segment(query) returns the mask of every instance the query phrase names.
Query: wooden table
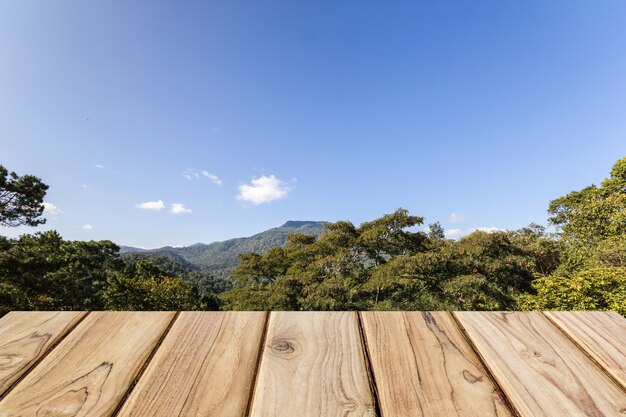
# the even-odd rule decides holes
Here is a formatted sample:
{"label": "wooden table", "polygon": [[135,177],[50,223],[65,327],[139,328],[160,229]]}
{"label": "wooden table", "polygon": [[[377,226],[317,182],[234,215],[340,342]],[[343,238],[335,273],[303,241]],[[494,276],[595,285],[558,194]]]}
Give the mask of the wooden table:
{"label": "wooden table", "polygon": [[585,312],[237,312],[13,312],[0,319],[0,416],[254,416],[317,417],[321,416],[446,417],[626,416],[626,320],[616,313]]}

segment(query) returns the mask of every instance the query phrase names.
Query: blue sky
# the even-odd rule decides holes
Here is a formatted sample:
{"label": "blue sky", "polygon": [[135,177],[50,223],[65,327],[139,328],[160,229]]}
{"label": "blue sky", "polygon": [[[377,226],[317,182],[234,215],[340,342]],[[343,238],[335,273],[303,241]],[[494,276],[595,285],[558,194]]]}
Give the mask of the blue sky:
{"label": "blue sky", "polygon": [[545,223],[549,200],[604,178],[614,161],[626,154],[626,3],[622,1],[432,2],[296,1],[180,1],[55,1],[8,0],[0,3],[0,162],[10,170],[38,175],[49,185],[47,225],[38,228],[0,229],[8,236],[53,228],[69,239],[109,239],[121,244],[149,247],[192,244],[249,235],[291,220],[351,220],[357,224],[403,207],[431,222],[438,221],[455,236],[479,227],[518,228],[533,222]]}

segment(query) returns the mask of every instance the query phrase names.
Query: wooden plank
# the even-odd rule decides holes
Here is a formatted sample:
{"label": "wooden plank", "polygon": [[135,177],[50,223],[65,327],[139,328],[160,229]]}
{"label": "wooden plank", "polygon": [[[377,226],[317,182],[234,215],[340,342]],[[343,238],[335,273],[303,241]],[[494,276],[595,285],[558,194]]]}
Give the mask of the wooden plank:
{"label": "wooden plank", "polygon": [[626,393],[598,367],[540,312],[460,312],[455,313],[490,370],[515,408],[523,417],[540,417],[544,416],[563,417],[591,416],[598,417],[623,415],[626,408]]}
{"label": "wooden plank", "polygon": [[362,312],[361,316],[368,350],[378,394],[381,412],[384,416],[403,417],[494,416],[511,416],[510,412],[486,371],[449,313],[441,312]]}
{"label": "wooden plank", "polygon": [[614,312],[546,312],[545,314],[595,360],[617,381],[626,389],[626,319]]}
{"label": "wooden plank", "polygon": [[0,396],[16,381],[60,339],[87,313],[83,312],[11,312],[0,319]]}
{"label": "wooden plank", "polygon": [[175,313],[171,312],[94,312],[85,319],[19,383],[0,403],[0,416],[110,416],[116,408],[173,317]]}
{"label": "wooden plank", "polygon": [[250,415],[280,417],[375,416],[374,398],[371,394],[356,312],[272,312],[270,316],[267,332],[266,345],[263,352]]}
{"label": "wooden plank", "polygon": [[189,416],[236,417],[244,415],[252,386],[267,313],[263,312],[183,312],[177,319],[133,391],[119,413],[120,417],[140,416],[151,417]]}

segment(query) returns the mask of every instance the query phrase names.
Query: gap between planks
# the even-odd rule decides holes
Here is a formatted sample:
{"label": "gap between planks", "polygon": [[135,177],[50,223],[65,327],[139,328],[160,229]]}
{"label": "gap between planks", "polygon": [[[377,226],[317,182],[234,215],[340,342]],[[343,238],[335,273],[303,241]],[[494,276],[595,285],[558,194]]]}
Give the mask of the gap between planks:
{"label": "gap between planks", "polygon": [[[473,344],[469,343],[463,329],[449,312],[435,312],[415,311],[409,312],[401,311],[396,313],[364,312],[360,315],[363,325],[367,355],[373,374],[380,371],[379,379],[374,378],[376,393],[380,402],[380,413],[384,415],[391,413],[388,417],[413,415],[428,416],[459,415],[481,415],[483,411],[493,411],[485,414],[514,417],[519,416],[485,364]],[[444,394],[433,383],[420,379],[420,374],[432,371],[434,366],[445,374],[452,371],[454,375],[461,370],[456,367],[448,368],[446,364],[448,355],[457,366],[462,364],[464,372],[469,372],[465,366],[475,369],[482,375],[479,380],[485,379],[484,389],[478,390],[493,404],[482,407],[464,407],[460,401],[461,408],[448,405],[456,402],[454,394]],[[389,376],[398,377],[413,377],[417,371],[418,386],[410,384],[399,390],[410,397],[405,401],[394,394],[396,388],[389,381]],[[397,367],[399,363],[389,365],[391,374],[386,374],[380,358],[388,354],[401,362],[408,358],[402,355],[413,355],[411,363],[405,363],[410,369],[402,371]],[[386,345],[379,346],[380,342],[392,336],[398,337],[406,332],[408,345],[396,338],[397,343],[404,345],[403,349],[388,351]],[[404,323],[386,335],[377,333],[386,327],[383,317]],[[423,346],[430,346],[436,339],[442,350],[443,365],[429,355],[438,354]],[[461,392],[460,397],[473,402],[473,397],[467,393],[471,392],[459,385]],[[450,380],[450,392],[454,391],[453,384]],[[442,329],[435,317],[441,319]],[[400,401],[403,405],[397,406],[395,401]],[[396,314],[393,316],[383,316],[386,314]],[[375,318],[378,313],[380,322]]]}
{"label": "gap between planks", "polygon": [[626,409],[626,399],[623,395],[623,390],[618,386],[599,369],[576,344],[572,344],[541,312],[455,312],[455,316],[477,347],[495,378],[501,382],[501,386],[513,405],[525,416],[614,416],[621,415]]}
{"label": "gap between planks", "polygon": [[[457,326],[472,349],[477,355],[497,389],[512,413],[517,417],[521,416],[521,412],[518,411],[508,397],[504,389],[495,376],[489,364],[463,326],[454,311],[449,312]],[[563,328],[544,312],[540,312],[540,317],[547,322],[549,326],[556,329],[557,332],[562,334],[568,340],[572,342],[575,348],[589,358],[594,367],[606,376],[626,393],[626,388],[593,356],[591,352],[577,341]]]}
{"label": "gap between planks", "polygon": [[268,329],[269,323],[270,311],[266,311],[264,325],[259,346],[257,354],[257,358],[253,375],[252,380],[252,387],[250,388],[246,406],[244,416],[250,417],[255,394],[256,388],[258,381],[259,372],[261,365],[264,350],[267,338]]}
{"label": "gap between planks", "polygon": [[521,413],[516,409],[506,394],[503,388],[492,372],[492,370],[487,363],[485,359],[456,316],[453,311],[446,311],[451,317],[456,326],[460,331],[465,341],[476,355],[486,372],[504,403],[512,415],[516,417],[520,417]]}
{"label": "gap between planks", "polygon": [[160,337],[149,355],[146,359],[142,367],[137,374],[127,389],[124,395],[111,415],[111,417],[116,417],[119,413],[126,402],[128,398],[144,373],[146,369],[152,360],[176,321],[179,316],[181,312],[177,311],[174,315],[163,333]]}
{"label": "gap between planks", "polygon": [[[129,387],[123,398],[117,406],[111,417],[115,417],[119,416],[134,390],[140,382],[145,372],[150,365],[180,316],[182,312],[178,310],[149,356],[146,360],[141,369]],[[249,416],[256,386],[264,348],[266,341],[266,337],[268,328],[270,311],[264,313],[263,329],[259,341],[252,379],[252,383],[250,387],[246,401],[246,406],[241,416],[245,417]]]}
{"label": "gap between planks", "polygon": [[69,329],[52,344],[48,348],[44,353],[29,366],[27,370],[22,373],[0,396],[0,402],[13,391],[16,386],[38,366],[59,344],[74,331],[76,327],[86,319],[91,313],[91,311],[87,311],[72,325],[71,325]]}
{"label": "gap between planks", "polygon": [[364,359],[367,373],[370,384],[370,388],[372,392],[372,396],[374,401],[375,412],[378,417],[383,417],[382,410],[380,406],[379,394],[374,374],[372,368],[370,353],[367,342],[367,337],[362,322],[361,311],[357,311],[357,323],[360,335],[361,340],[361,344],[364,355]]}
{"label": "gap between planks", "polygon": [[583,346],[570,334],[556,322],[548,315],[543,312],[540,314],[544,317],[581,351],[583,352],[600,371],[606,375],[618,386],[626,393],[626,387],[601,363],[599,361],[587,348]]}

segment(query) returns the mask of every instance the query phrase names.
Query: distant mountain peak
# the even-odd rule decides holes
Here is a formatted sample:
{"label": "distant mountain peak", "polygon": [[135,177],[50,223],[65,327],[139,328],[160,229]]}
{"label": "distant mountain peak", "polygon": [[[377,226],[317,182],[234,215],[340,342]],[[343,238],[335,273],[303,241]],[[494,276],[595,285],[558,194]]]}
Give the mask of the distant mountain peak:
{"label": "distant mountain peak", "polygon": [[272,248],[284,245],[287,241],[288,235],[294,232],[316,235],[320,234],[326,222],[320,221],[297,221],[289,220],[281,226],[261,232],[249,237],[236,238],[208,244],[198,243],[181,248],[169,247],[147,250],[123,246],[119,252],[124,253],[141,252],[141,256],[166,256],[175,262],[180,263],[191,269],[205,271],[223,275],[228,274],[230,270],[239,264],[238,255],[251,252],[263,253]]}
{"label": "distant mountain peak", "polygon": [[325,222],[317,221],[299,221],[289,220],[281,226],[279,227],[284,228],[299,228],[305,226],[317,226]]}

